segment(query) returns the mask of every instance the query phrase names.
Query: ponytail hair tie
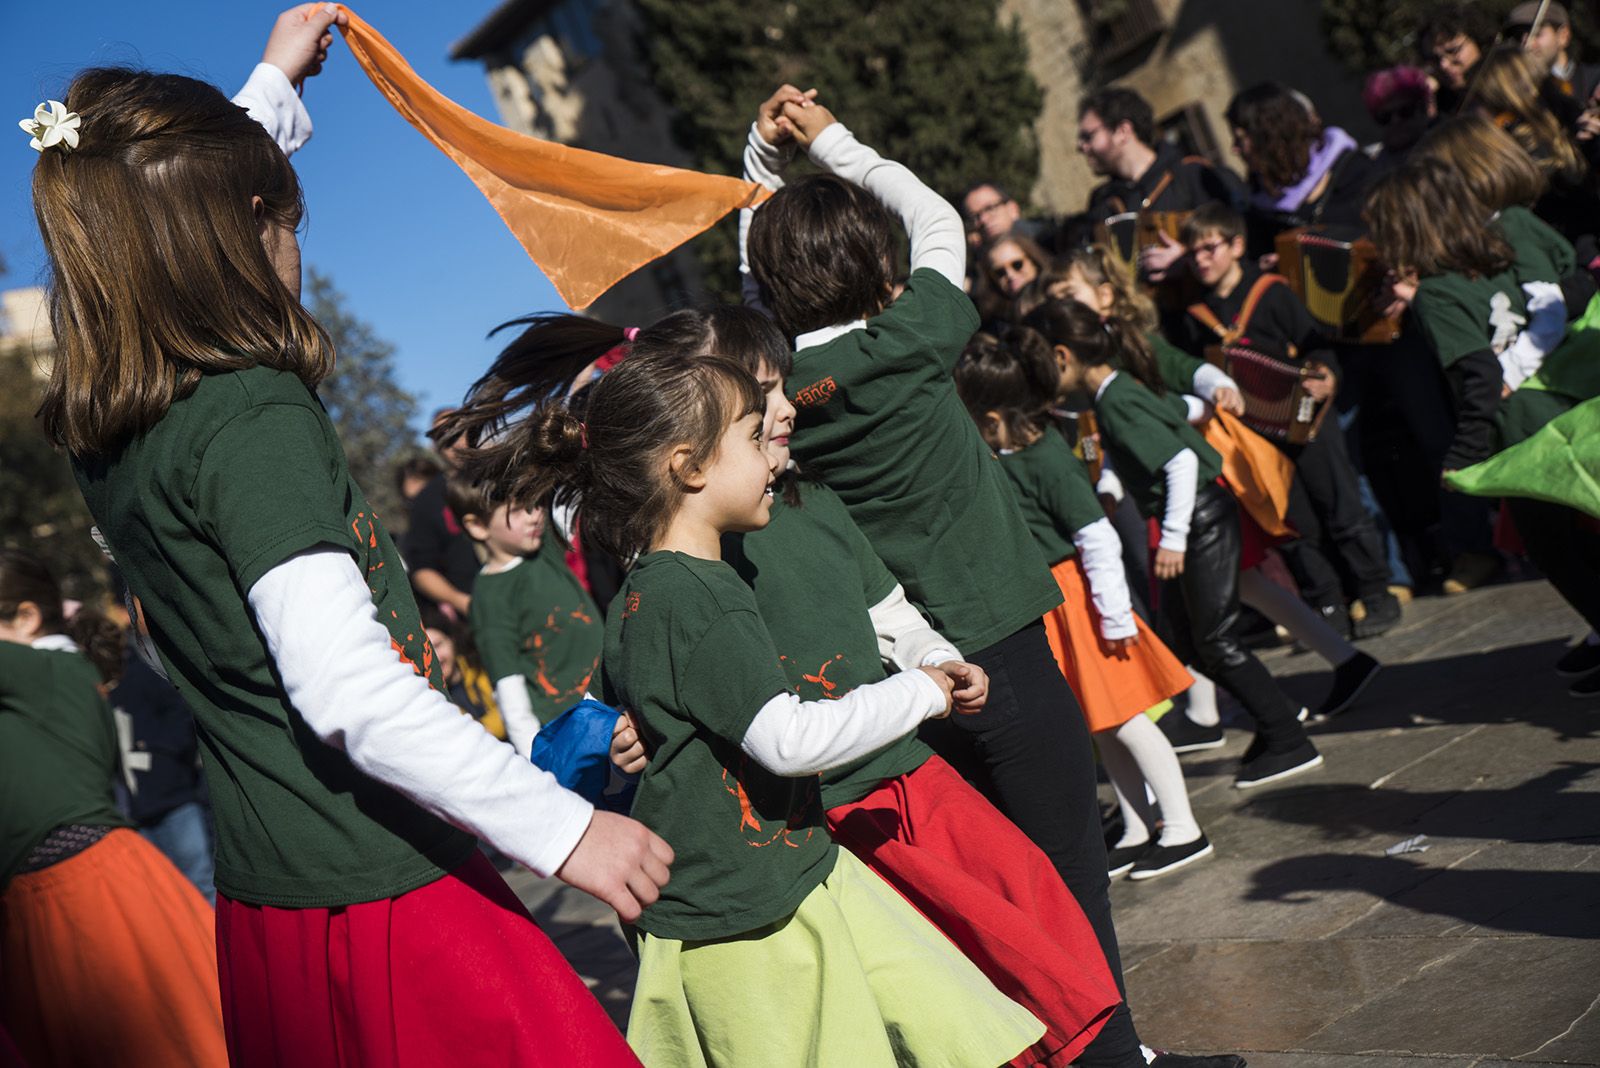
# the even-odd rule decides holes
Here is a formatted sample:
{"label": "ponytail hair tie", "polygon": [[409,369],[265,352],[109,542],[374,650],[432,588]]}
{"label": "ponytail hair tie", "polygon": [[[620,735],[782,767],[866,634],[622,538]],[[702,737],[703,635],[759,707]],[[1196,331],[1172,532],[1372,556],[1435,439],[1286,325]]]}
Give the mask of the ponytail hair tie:
{"label": "ponytail hair tie", "polygon": [[626,341],[630,343],[635,340],[641,331],[641,328],[635,326],[624,329],[623,334]]}
{"label": "ponytail hair tie", "polygon": [[579,421],[580,435],[580,446],[583,450],[587,451],[589,447],[589,442],[586,421]]}

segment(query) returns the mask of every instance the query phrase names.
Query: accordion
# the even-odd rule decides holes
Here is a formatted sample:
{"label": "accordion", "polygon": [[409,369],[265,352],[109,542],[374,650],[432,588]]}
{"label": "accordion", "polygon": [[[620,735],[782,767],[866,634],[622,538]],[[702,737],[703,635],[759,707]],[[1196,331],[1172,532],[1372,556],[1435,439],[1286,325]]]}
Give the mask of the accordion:
{"label": "accordion", "polygon": [[1321,372],[1321,367],[1292,361],[1254,349],[1247,344],[1212,345],[1205,351],[1207,360],[1225,371],[1238,385],[1246,409],[1240,420],[1255,431],[1272,440],[1289,444],[1303,444],[1315,440],[1330,404],[1316,402],[1305,389],[1305,379]]}
{"label": "accordion", "polygon": [[1278,270],[1309,310],[1313,318],[1326,327],[1332,340],[1350,343],[1390,343],[1400,335],[1400,320],[1383,316],[1374,301],[1383,284],[1385,269],[1371,240],[1353,230],[1341,231],[1328,227],[1309,227],[1284,232],[1277,237]]}
{"label": "accordion", "polygon": [[1138,258],[1141,250],[1161,244],[1160,235],[1164,234],[1176,242],[1183,224],[1191,213],[1187,211],[1146,211],[1115,214],[1096,227],[1096,241],[1109,251],[1111,258],[1132,276],[1137,276]]}
{"label": "accordion", "polygon": [[1100,432],[1095,414],[1092,410],[1086,410],[1076,415],[1076,441],[1074,450],[1084,462],[1088,470],[1091,484],[1098,485],[1103,467],[1103,457]]}

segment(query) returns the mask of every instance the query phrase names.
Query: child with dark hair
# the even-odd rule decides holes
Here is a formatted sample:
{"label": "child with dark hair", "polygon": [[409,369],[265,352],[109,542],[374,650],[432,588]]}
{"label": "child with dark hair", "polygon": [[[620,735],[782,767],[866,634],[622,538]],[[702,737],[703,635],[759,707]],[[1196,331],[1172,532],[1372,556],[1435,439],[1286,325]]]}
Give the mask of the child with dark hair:
{"label": "child with dark hair", "polygon": [[[986,442],[994,449],[1016,492],[1029,528],[1046,554],[1065,600],[1044,619],[1052,649],[1079,701],[1115,791],[1124,820],[1123,836],[1109,852],[1108,871],[1137,880],[1154,878],[1210,855],[1213,849],[1193,817],[1181,768],[1170,743],[1145,711],[1188,689],[1192,680],[1182,666],[1134,613],[1121,562],[1121,543],[1098,500],[1084,465],[1049,421],[1059,390],[1060,372],[1050,348],[1035,331],[1012,330],[1004,340],[981,334],[973,339],[955,370],[956,387]],[[1159,840],[1146,788],[1152,792],[1162,817]]]}
{"label": "child with dark hair", "polygon": [[[1388,589],[1390,575],[1382,540],[1364,504],[1341,426],[1330,418],[1315,439],[1297,446],[1279,442],[1279,448],[1293,460],[1305,495],[1292,498],[1289,520],[1301,537],[1283,548],[1308,601],[1341,633],[1351,631],[1341,575],[1347,575],[1367,614],[1353,626],[1356,637],[1376,637],[1400,622],[1400,600]],[[1307,393],[1320,403],[1332,402],[1338,363],[1319,326],[1282,276],[1262,272],[1245,257],[1244,221],[1229,209],[1214,204],[1196,211],[1185,223],[1180,236],[1189,250],[1194,276],[1207,291],[1201,301],[1189,307],[1177,331],[1181,346],[1197,358],[1211,345],[1241,340],[1275,356],[1316,368],[1321,373],[1305,379]]]}
{"label": "child with dark hair", "polygon": [[1299,723],[1308,711],[1297,709],[1263,666],[1238,640],[1240,531],[1236,501],[1221,484],[1219,459],[1178,410],[1155,395],[1163,388],[1154,359],[1115,319],[1106,320],[1077,302],[1049,302],[1029,316],[1026,325],[1040,333],[1060,364],[1062,391],[1080,390],[1092,396],[1109,458],[1145,517],[1160,522],[1161,532],[1153,566],[1157,578],[1163,580],[1162,613],[1170,622],[1170,646],[1239,700],[1258,726],[1235,780],[1236,789],[1253,789],[1318,767],[1323,760]]}
{"label": "child with dark hair", "polygon": [[[640,917],[639,975],[629,1027],[630,1041],[651,1066],[890,1065],[923,1060],[980,1068],[1005,1062],[1038,1039],[1045,1029],[1030,1013],[1005,998],[912,907],[848,853],[837,850],[824,827],[818,773],[866,756],[914,729],[924,719],[982,705],[982,673],[961,662],[919,666],[832,700],[805,701],[793,690],[750,590],[721,555],[726,535],[758,530],[768,523],[774,463],[762,444],[765,401],[760,384],[738,364],[717,355],[634,352],[591,387],[580,415],[564,400],[548,401],[496,445],[522,457],[512,498],[575,503],[583,529],[615,556],[635,562],[606,626],[603,691],[608,702],[631,710],[651,755],[639,784],[633,812],[675,846],[674,880]],[[780,1013],[750,1013],[751,1004],[783,1005]]]}
{"label": "child with dark hair", "polygon": [[1493,16],[1482,4],[1449,1],[1434,4],[1418,21],[1416,37],[1419,59],[1437,79],[1440,111],[1447,114],[1457,111],[1463,101],[1474,71],[1495,40],[1497,28]]}
{"label": "child with dark hair", "polygon": [[487,555],[475,582],[469,621],[511,743],[520,755],[529,756],[538,729],[585,697],[598,668],[603,636],[600,611],[566,563],[561,545],[550,529],[549,512],[543,504],[530,508],[492,499],[485,485],[453,475],[446,484],[446,500],[465,530]]}
{"label": "child with dark hair", "polygon": [[[747,259],[764,302],[795,346],[795,371],[786,388],[798,411],[792,447],[800,466],[834,491],[911,600],[946,638],[993,679],[994,697],[985,710],[925,736],[959,771],[981,776],[996,805],[1048,855],[1093,924],[1114,976],[1121,972],[1110,905],[1089,735],[1046,639],[1042,616],[1060,603],[1060,593],[996,463],[955,393],[951,372],[979,320],[964,292],[965,247],[959,215],[908,171],[863,145],[810,96],[785,86],[762,105],[746,145],[746,174],[774,188],[796,142],[827,172],[784,187],[747,221]],[[1086,1063],[1135,1065],[1143,1060],[1129,1014],[1122,1006],[1080,1059]],[[887,207],[899,216],[910,237],[911,274],[903,294],[890,304],[894,248]]]}
{"label": "child with dark hair", "polygon": [[0,917],[0,1019],[30,1063],[126,1066],[149,1064],[222,1065],[227,1059],[217,988],[212,912],[202,896],[155,847],[129,828],[112,799],[119,758],[117,732],[102,692],[122,669],[122,637],[116,624],[86,609],[66,621],[59,586],[43,562],[26,552],[0,549]]}

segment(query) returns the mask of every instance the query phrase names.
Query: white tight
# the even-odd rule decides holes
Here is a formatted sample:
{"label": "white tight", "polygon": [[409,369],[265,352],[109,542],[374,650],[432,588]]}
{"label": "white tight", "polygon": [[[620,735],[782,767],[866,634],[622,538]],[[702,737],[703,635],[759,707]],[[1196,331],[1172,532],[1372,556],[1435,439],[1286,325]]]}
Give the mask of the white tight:
{"label": "white tight", "polygon": [[1337,666],[1357,655],[1358,650],[1329,625],[1326,620],[1295,593],[1272,581],[1256,567],[1242,572],[1239,577],[1239,602],[1254,609],[1270,621],[1284,627],[1296,640],[1332,665]]}
{"label": "white tight", "polygon": [[1126,828],[1118,846],[1137,845],[1149,840],[1155,821],[1147,789],[1153,794],[1163,822],[1160,845],[1177,845],[1193,841],[1200,836],[1200,830],[1193,816],[1182,771],[1177,758],[1161,729],[1142,712],[1119,727],[1099,732],[1095,736],[1105,768],[1116,793]]}

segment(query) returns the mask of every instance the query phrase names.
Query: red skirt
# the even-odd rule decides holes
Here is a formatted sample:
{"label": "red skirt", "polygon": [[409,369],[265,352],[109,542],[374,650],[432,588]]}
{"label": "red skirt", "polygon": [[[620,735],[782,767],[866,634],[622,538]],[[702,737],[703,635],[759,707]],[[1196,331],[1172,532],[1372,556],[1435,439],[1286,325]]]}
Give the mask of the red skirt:
{"label": "red skirt", "polygon": [[217,945],[227,1046],[233,1068],[432,1068],[437,1065],[638,1068],[639,1062],[592,994],[485,858],[476,854],[451,874],[395,898],[335,908],[292,909],[250,905],[218,896]]}
{"label": "red skirt", "polygon": [[1066,1066],[1094,1039],[1121,999],[1092,927],[1048,858],[1014,825],[936,755],[913,772],[886,781],[861,801],[832,808],[826,814],[832,836],[899,892],[949,938],[1007,996],[1031,1011],[1048,1028],[1043,1038],[1012,1061],[1014,1065]]}

